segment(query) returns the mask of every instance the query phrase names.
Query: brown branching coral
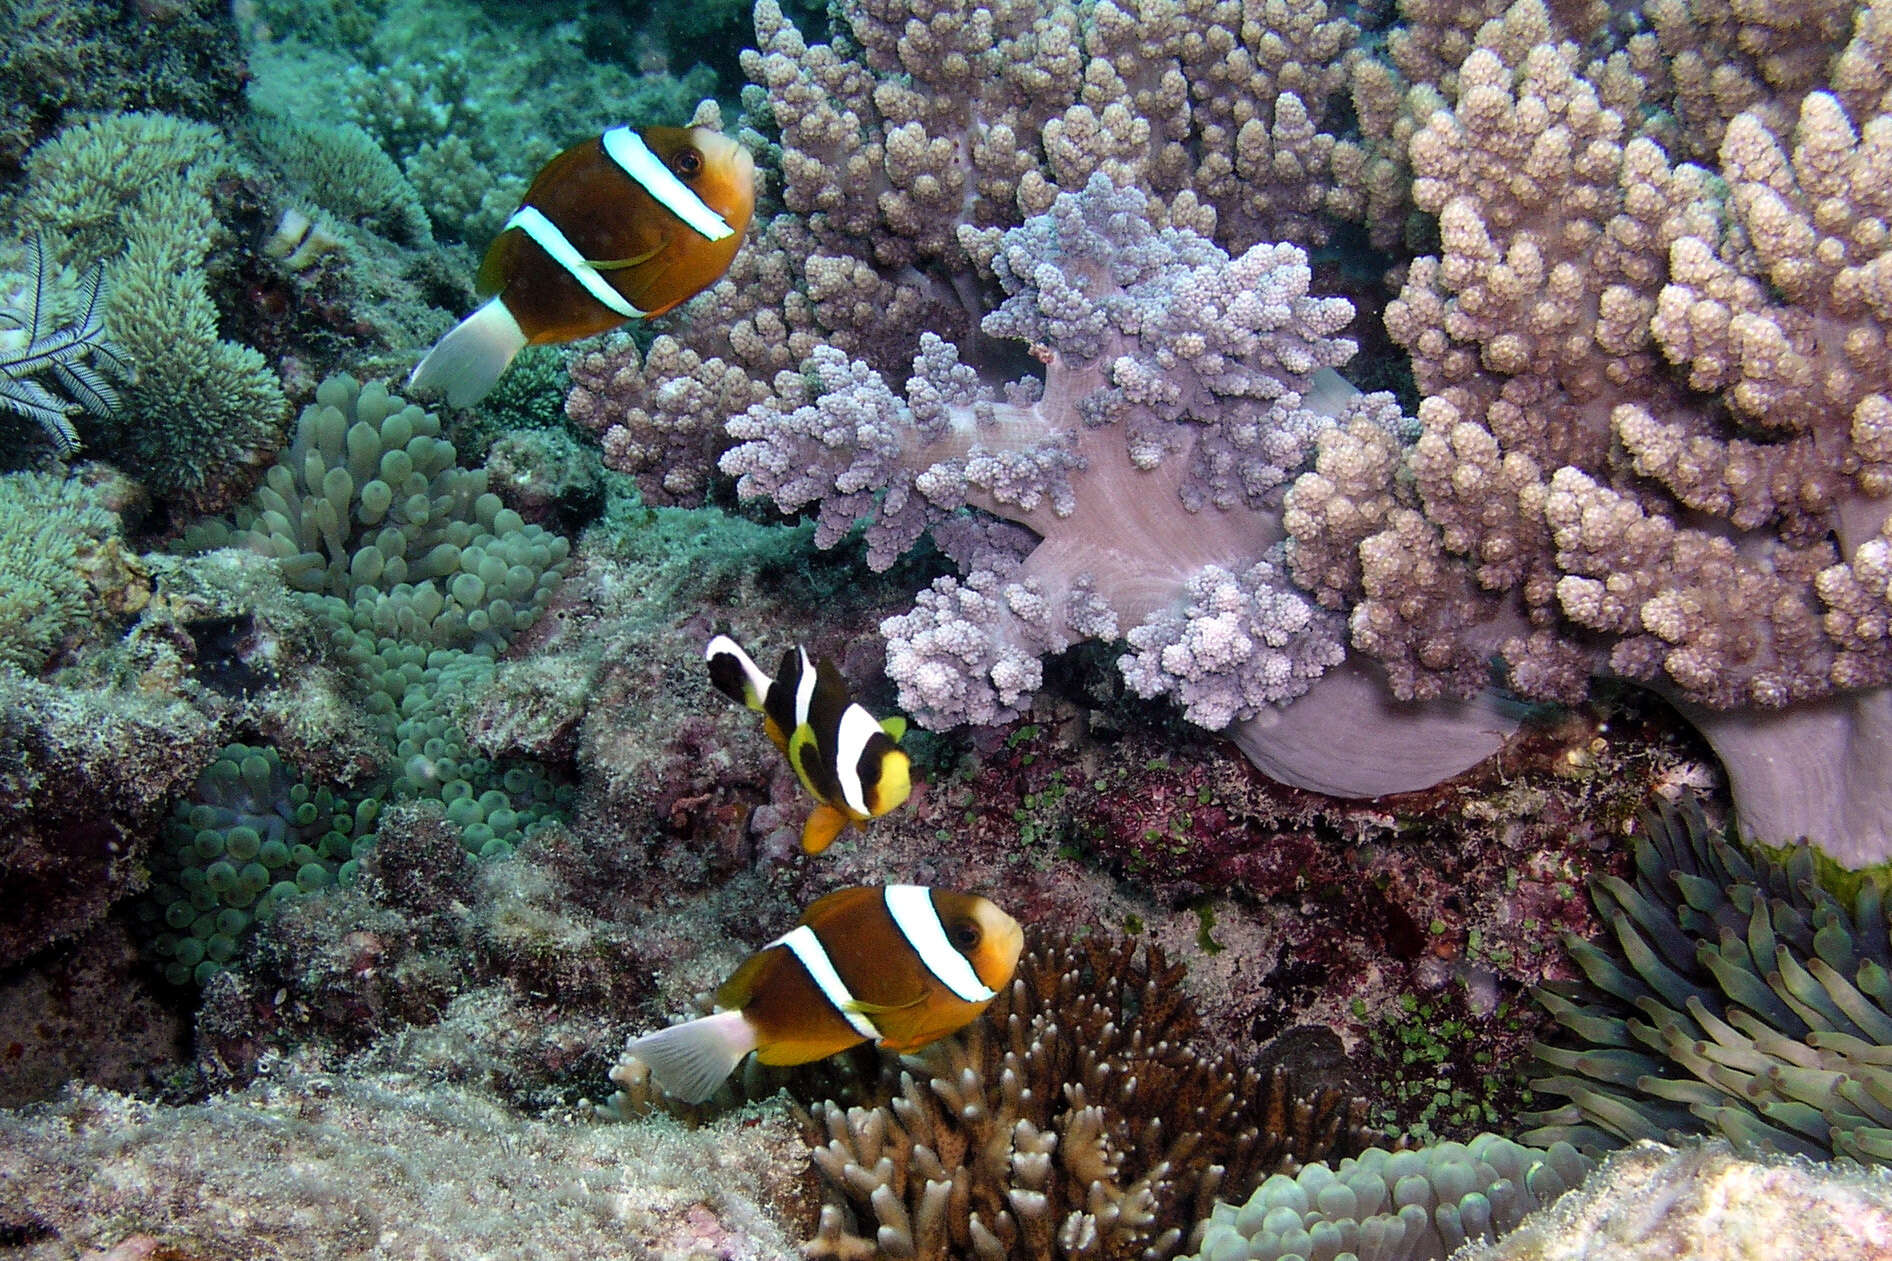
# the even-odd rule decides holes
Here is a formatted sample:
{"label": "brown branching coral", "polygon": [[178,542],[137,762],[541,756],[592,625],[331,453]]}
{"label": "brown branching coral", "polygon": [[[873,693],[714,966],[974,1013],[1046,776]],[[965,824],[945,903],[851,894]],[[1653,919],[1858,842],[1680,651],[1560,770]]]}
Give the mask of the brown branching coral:
{"label": "brown branching coral", "polygon": [[843,1258],[1168,1258],[1187,1249],[1218,1195],[1243,1197],[1268,1173],[1356,1153],[1379,1137],[1363,1126],[1366,1102],[1331,1087],[1301,1094],[1284,1068],[1242,1070],[1191,1045],[1200,1020],[1177,983],[1185,969],[1154,947],[1092,937],[1029,949],[1012,985],[983,1022],[884,1071],[884,1103],[872,1107],[817,1103],[808,1120],[828,1199],[807,1255]]}

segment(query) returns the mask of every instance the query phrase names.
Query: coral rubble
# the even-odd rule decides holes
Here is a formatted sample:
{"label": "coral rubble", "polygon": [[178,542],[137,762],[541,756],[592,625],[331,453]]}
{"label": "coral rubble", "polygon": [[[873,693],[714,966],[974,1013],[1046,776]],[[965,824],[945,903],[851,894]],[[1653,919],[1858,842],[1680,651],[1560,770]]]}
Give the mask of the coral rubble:
{"label": "coral rubble", "polygon": [[1479,1243],[1455,1255],[1462,1261],[1571,1261],[1600,1255],[1625,1261],[1659,1261],[1684,1257],[1694,1261],[1800,1261],[1817,1257],[1881,1258],[1892,1254],[1892,1180],[1885,1171],[1740,1155],[1722,1143],[1705,1143],[1678,1150],[1645,1141],[1611,1157],[1576,1191],[1525,1220],[1518,1230],[1494,1243]]}
{"label": "coral rubble", "polygon": [[96,1088],[78,1088],[58,1102],[0,1116],[0,1233],[34,1259],[110,1247],[137,1233],[160,1239],[178,1257],[411,1256],[443,1251],[558,1258],[712,1255],[750,1261],[776,1261],[791,1254],[784,1224],[806,1213],[793,1170],[807,1151],[780,1110],[731,1116],[707,1130],[686,1131],[661,1120],[607,1127],[570,1120],[526,1120],[463,1086],[426,1085],[399,1074],[339,1076],[293,1074],[197,1104],[169,1108]]}

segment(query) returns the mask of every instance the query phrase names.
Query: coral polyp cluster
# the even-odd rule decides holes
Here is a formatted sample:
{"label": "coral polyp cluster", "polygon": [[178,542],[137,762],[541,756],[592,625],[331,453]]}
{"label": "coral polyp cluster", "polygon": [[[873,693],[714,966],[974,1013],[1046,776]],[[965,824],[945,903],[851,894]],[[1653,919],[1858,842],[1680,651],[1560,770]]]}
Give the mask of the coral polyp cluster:
{"label": "coral polyp cluster", "polygon": [[1846,898],[1825,887],[1804,845],[1781,858],[1751,851],[1686,810],[1657,819],[1635,842],[1635,880],[1600,876],[1590,891],[1615,940],[1565,942],[1589,983],[1550,983],[1539,994],[1564,1031],[1536,1054],[1551,1071],[1533,1084],[1539,1092],[1567,1097],[1568,1105],[1539,1115],[1527,1142],[1572,1141],[1594,1149],[1642,1139],[1669,1141],[1704,1130],[1765,1149],[1822,1158],[1844,1155],[1868,1163],[1892,1162],[1892,928],[1878,883],[1863,877]]}
{"label": "coral polyp cluster", "polygon": [[154,880],[144,912],[161,926],[152,944],[170,983],[202,982],[234,958],[253,923],[270,918],[284,899],[353,880],[360,856],[367,851],[381,803],[372,797],[346,803],[326,785],[311,785],[283,762],[274,748],[231,744],[200,776],[187,799],[177,805],[153,856]]}
{"label": "coral polyp cluster", "polygon": [[1196,1261],[1335,1261],[1340,1258],[1410,1261],[1447,1258],[1469,1243],[1499,1238],[1517,1227],[1527,1213],[1549,1204],[1584,1181],[1594,1163],[1566,1143],[1544,1150],[1524,1146],[1495,1134],[1482,1132],[1467,1143],[1445,1142],[1421,1149],[1394,1151],[1376,1147],[1332,1165],[1314,1162],[1293,1175],[1271,1175],[1242,1206],[1218,1205],[1207,1226]]}

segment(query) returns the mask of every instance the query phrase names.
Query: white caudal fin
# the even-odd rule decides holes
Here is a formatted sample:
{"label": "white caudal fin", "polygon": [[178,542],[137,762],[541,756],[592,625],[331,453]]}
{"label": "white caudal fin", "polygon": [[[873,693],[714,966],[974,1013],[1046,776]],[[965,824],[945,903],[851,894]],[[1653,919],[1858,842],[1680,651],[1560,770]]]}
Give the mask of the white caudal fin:
{"label": "white caudal fin", "polygon": [[460,408],[476,402],[489,392],[527,340],[516,319],[496,295],[444,336],[417,365],[405,385],[410,392],[444,391],[449,403]]}
{"label": "white caudal fin", "polygon": [[692,1020],[631,1040],[625,1049],[649,1067],[652,1076],[668,1094],[684,1102],[699,1103],[709,1098],[756,1043],[755,1031],[739,1011],[726,1011]]}

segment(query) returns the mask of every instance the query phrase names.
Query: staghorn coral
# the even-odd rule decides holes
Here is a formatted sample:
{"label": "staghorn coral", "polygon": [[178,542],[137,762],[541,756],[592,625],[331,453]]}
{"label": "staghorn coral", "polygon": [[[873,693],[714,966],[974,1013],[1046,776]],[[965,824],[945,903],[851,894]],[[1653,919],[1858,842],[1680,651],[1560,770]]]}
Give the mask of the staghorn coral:
{"label": "staghorn coral", "polygon": [[1823,885],[1806,848],[1791,850],[1784,860],[1747,849],[1724,831],[1709,830],[1697,810],[1687,808],[1650,819],[1637,839],[1635,880],[1600,876],[1590,890],[1616,941],[1608,947],[1570,937],[1566,943],[1589,982],[1548,983],[1538,996],[1563,1027],[1562,1037],[1535,1050],[1552,1074],[1533,1083],[1537,1091],[1569,1098],[1569,1105],[1539,1115],[1525,1141],[1569,1140],[1591,1149],[1644,1139],[1666,1141],[1707,1128],[1742,1144],[1819,1158],[1845,1155],[1866,1163],[1892,1163],[1892,952],[1881,888],[1865,878],[1844,899]]}
{"label": "staghorn coral", "polygon": [[1195,1230],[1217,1194],[1241,1194],[1269,1172],[1360,1149],[1374,1137],[1361,1125],[1365,1103],[1333,1088],[1296,1087],[1284,1069],[1242,1070],[1190,1046],[1198,1018],[1175,984],[1180,972],[1156,947],[1092,937],[1029,949],[1012,985],[985,1020],[955,1038],[883,1070],[877,1106],[818,1102],[809,1116],[810,1140],[827,1189],[819,1233],[804,1249],[810,1256],[1015,1257],[1167,1257],[1195,1244]]}
{"label": "staghorn coral", "polygon": [[1310,1163],[1293,1176],[1274,1174],[1241,1206],[1218,1203],[1204,1233],[1197,1261],[1284,1261],[1291,1257],[1328,1261],[1341,1257],[1394,1261],[1443,1261],[1468,1244],[1504,1237],[1533,1211],[1548,1205],[1582,1182],[1594,1164],[1565,1142],[1546,1150],[1525,1147],[1492,1133],[1481,1133],[1466,1143],[1450,1142],[1399,1152],[1376,1147],[1334,1164]]}

